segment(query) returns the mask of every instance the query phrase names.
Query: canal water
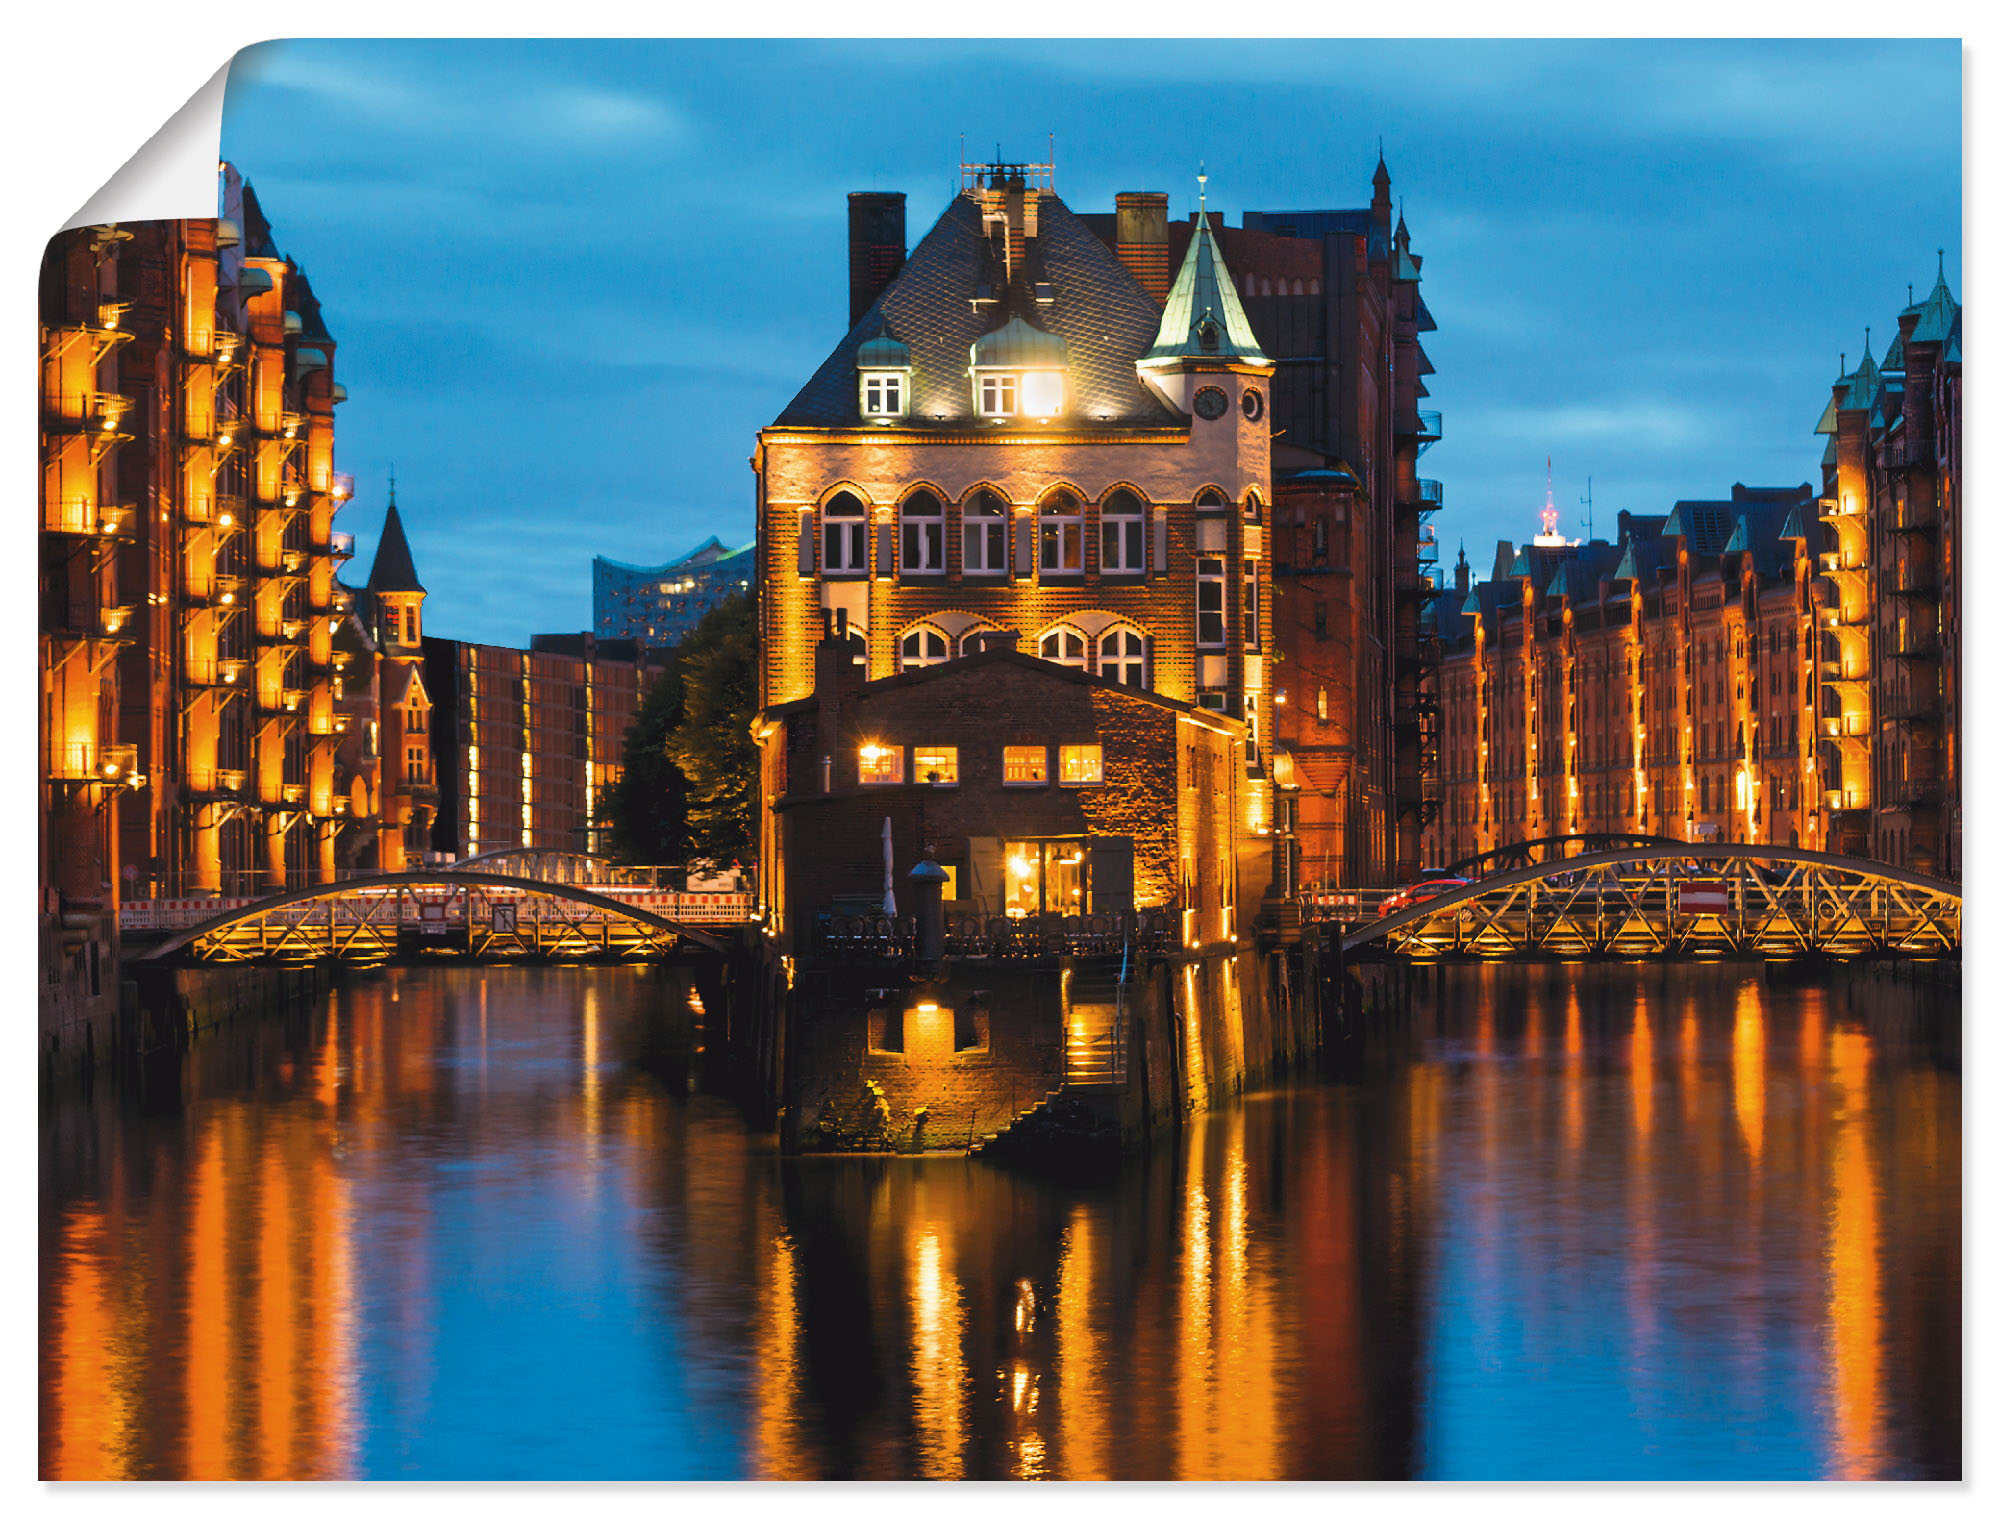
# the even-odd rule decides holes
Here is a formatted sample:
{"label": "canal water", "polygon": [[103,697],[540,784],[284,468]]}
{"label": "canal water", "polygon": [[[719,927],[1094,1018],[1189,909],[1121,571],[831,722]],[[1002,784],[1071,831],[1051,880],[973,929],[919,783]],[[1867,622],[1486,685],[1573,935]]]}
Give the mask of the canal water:
{"label": "canal water", "polygon": [[1425,978],[1408,1012],[1381,1016],[1342,1080],[1293,1085],[1205,1115],[1147,1161],[1095,1182],[1040,1180],[960,1158],[783,1160],[722,1101],[690,1091],[695,1014],[685,985],[663,971],[411,971],[347,980],[312,1014],[211,1036],[182,1064],[43,1099],[40,1240],[40,1466],[51,1478],[1292,1477],[1956,1477],[1960,1471],[1960,1108],[1955,999],[1883,978],[1786,981],[1748,966],[1464,969]]}

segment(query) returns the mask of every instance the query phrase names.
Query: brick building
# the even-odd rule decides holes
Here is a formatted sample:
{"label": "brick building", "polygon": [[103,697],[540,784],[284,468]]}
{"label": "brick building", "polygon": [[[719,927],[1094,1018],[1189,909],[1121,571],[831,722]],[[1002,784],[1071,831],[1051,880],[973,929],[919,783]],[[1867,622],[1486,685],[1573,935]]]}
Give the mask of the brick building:
{"label": "brick building", "polygon": [[[1430,367],[1420,339],[1436,325],[1420,293],[1421,265],[1400,216],[1392,221],[1390,172],[1378,158],[1369,205],[1351,210],[1244,211],[1236,229],[1209,218],[1253,331],[1275,364],[1270,397],[1274,499],[1269,546],[1276,666],[1271,678],[1271,737],[1291,778],[1279,821],[1289,882],[1311,886],[1401,880],[1414,868],[1423,828],[1436,806],[1435,641],[1428,603],[1437,590],[1433,515],[1444,504],[1440,482],[1417,476],[1418,458],[1442,435],[1440,414],[1422,407]],[[1084,218],[1131,266],[1158,279],[1184,254],[1195,220],[1169,224],[1164,195],[1125,194],[1115,215]]]}
{"label": "brick building", "polygon": [[817,645],[814,694],[768,708],[758,722],[764,796],[763,885],[770,926],[783,944],[811,944],[814,916],[843,902],[880,904],[884,894],[883,822],[889,822],[896,890],[928,847],[950,874],[947,910],[993,918],[1178,909],[1184,941],[1218,943],[1239,932],[1236,858],[1246,730],[1236,719],[1102,676],[1021,654],[1012,633],[993,632],[960,658],[867,682],[855,639],[826,638]]}
{"label": "brick building", "polygon": [[1455,584],[1439,603],[1443,810],[1426,839],[1426,862],[1437,866],[1520,839],[1592,832],[1644,833],[1698,841],[1761,842],[1858,855],[1954,878],[1960,871],[1958,518],[1962,365],[1959,310],[1941,276],[1930,296],[1901,313],[1897,339],[1879,365],[1866,345],[1861,362],[1837,381],[1818,430],[1828,435],[1820,487],[1734,488],[1728,501],[1679,501],[1665,517],[1620,513],[1618,543],[1564,543],[1552,528],[1519,550],[1500,543],[1490,578],[1474,586],[1462,549]]}
{"label": "brick building", "polygon": [[84,227],[58,234],[45,250],[38,301],[40,358],[38,874],[42,903],[45,1031],[60,1043],[81,984],[94,1008],[115,995],[115,912],[122,899],[266,892],[332,878],[354,791],[339,757],[340,676],[333,648],[346,597],[334,574],[352,543],[331,527],[352,486],[334,467],[335,345],[304,271],[280,252],[254,190],[224,164],[216,217]]}
{"label": "brick building", "polygon": [[1267,877],[1271,819],[1269,677],[1270,360],[1256,341],[1215,233],[1199,215],[1163,305],[1122,258],[1056,197],[1048,165],[965,165],[961,192],[904,260],[900,194],[851,196],[853,234],[865,243],[850,261],[852,329],[756,445],[762,704],[775,708],[812,692],[814,650],[825,618],[858,640],[867,676],[878,680],[955,658],[985,631],[1013,631],[1025,652],[1244,722],[1240,871],[1247,900],[1261,899]]}
{"label": "brick building", "polygon": [[658,566],[640,567],[598,556],[593,561],[593,631],[599,639],[626,639],[647,647],[672,646],[695,627],[708,612],[730,596],[750,589],[756,561],[753,544],[730,550],[712,536],[704,544],[677,559]]}

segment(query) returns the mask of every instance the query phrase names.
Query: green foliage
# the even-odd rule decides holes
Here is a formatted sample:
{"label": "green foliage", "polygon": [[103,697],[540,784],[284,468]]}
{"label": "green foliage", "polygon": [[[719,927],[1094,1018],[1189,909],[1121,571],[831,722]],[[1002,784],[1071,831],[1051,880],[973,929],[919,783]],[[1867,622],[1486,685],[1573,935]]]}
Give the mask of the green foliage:
{"label": "green foliage", "polygon": [[742,857],[752,837],[758,773],[757,753],[748,728],[755,712],[757,653],[753,598],[745,592],[716,605],[676,647],[665,652],[666,663],[642,699],[626,738],[626,765],[621,779],[606,791],[606,810],[612,826],[612,848],[619,859],[632,863],[676,863],[698,855]]}
{"label": "green foliage", "polygon": [[688,839],[695,854],[740,858],[751,846],[758,789],[759,756],[749,729],[757,708],[757,646],[753,599],[745,592],[716,605],[681,647],[681,669],[685,690],[682,720],[666,737],[666,753],[686,778]]}

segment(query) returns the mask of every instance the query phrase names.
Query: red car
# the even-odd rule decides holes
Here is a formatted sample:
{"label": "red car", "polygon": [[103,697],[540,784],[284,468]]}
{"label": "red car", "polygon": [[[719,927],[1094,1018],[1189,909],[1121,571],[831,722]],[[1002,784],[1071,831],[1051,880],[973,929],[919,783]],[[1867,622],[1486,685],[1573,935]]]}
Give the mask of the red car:
{"label": "red car", "polygon": [[1473,883],[1466,878],[1439,871],[1426,871],[1414,882],[1387,898],[1378,912],[1378,916],[1387,917]]}

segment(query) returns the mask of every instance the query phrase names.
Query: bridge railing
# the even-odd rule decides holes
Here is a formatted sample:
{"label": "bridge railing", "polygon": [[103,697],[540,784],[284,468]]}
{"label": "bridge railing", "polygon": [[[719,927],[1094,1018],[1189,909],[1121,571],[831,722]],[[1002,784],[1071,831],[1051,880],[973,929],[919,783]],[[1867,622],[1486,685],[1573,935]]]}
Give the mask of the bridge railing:
{"label": "bridge railing", "polygon": [[[416,921],[420,914],[417,904],[426,898],[449,899],[453,889],[441,886],[397,886],[395,874],[348,875],[344,883],[356,886],[354,898],[332,898],[271,909],[272,922],[308,923],[382,921],[380,905],[368,905],[375,898],[401,892],[402,900],[396,911],[406,920]],[[676,921],[703,924],[733,924],[748,921],[755,899],[745,892],[693,892],[652,888],[644,885],[604,884],[589,887],[599,895],[638,907]],[[259,897],[131,899],[120,905],[120,932],[137,935],[184,930],[265,899]],[[521,892],[524,904],[535,900],[531,893]],[[504,883],[493,888],[507,894]]]}

